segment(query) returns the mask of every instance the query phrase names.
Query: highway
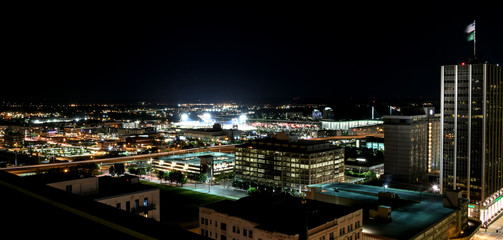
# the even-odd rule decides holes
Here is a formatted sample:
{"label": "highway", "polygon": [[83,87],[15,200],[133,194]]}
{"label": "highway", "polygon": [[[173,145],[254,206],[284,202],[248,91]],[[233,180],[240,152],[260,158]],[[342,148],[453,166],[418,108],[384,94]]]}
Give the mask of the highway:
{"label": "highway", "polygon": [[104,164],[121,163],[148,159],[156,157],[174,155],[180,155],[189,153],[204,152],[211,151],[216,152],[233,153],[235,149],[235,145],[220,145],[222,146],[217,146],[205,148],[196,148],[179,150],[167,152],[148,154],[127,156],[121,157],[109,158],[86,160],[82,161],[41,164],[35,165],[17,166],[4,168],[0,168],[0,169],[10,173],[20,175],[18,174],[25,173],[36,172],[40,170],[45,170],[55,168],[61,168],[74,166],[82,164],[93,163],[100,164]]}
{"label": "highway", "polygon": [[379,133],[375,134],[369,134],[359,135],[341,136],[324,137],[308,139],[309,140],[334,140],[353,139],[360,139],[369,137],[384,138],[384,134],[382,133]]}

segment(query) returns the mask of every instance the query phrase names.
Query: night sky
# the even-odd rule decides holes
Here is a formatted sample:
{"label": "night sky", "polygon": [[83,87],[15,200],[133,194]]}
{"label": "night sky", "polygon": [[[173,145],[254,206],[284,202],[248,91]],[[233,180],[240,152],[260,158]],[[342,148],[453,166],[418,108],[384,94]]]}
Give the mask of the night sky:
{"label": "night sky", "polygon": [[184,101],[221,101],[226,100],[249,101],[278,98],[413,97],[440,97],[440,65],[445,64],[457,64],[473,56],[473,42],[466,42],[465,27],[475,19],[477,23],[477,56],[490,63],[503,63],[503,23],[500,9],[457,2],[441,5],[360,4],[354,5],[309,5],[255,6],[250,1],[248,6],[221,5],[149,6],[60,6],[18,6],[4,10],[2,34],[4,63],[1,100],[12,99],[30,101],[45,99],[56,101],[88,101],[114,102],[126,100],[152,100],[177,103]]}

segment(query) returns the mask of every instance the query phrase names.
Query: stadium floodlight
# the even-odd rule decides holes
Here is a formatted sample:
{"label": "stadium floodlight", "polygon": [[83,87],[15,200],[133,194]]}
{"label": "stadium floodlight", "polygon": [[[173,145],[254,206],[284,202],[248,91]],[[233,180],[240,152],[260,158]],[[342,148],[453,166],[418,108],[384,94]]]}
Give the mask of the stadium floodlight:
{"label": "stadium floodlight", "polygon": [[243,115],[240,115],[239,120],[240,123],[245,123],[247,119],[247,116],[245,114],[241,114]]}
{"label": "stadium floodlight", "polygon": [[209,113],[204,113],[202,117],[202,120],[205,122],[211,122],[211,114]]}
{"label": "stadium floodlight", "polygon": [[189,118],[187,113],[183,113],[181,116],[181,120],[182,122],[186,122],[188,119]]}

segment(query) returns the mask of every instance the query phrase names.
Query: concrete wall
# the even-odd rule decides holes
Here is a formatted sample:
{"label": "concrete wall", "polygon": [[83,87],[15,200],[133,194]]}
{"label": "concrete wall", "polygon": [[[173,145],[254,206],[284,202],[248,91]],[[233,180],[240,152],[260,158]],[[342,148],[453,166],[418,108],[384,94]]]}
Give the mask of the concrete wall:
{"label": "concrete wall", "polygon": [[72,193],[81,196],[87,196],[95,194],[97,194],[99,190],[98,178],[94,177],[89,177],[91,178],[84,178],[72,180],[53,183],[47,184],[49,186],[65,191],[67,190],[67,186],[71,185]]}
{"label": "concrete wall", "polygon": [[[200,234],[211,239],[221,239],[221,235],[225,235],[228,240],[237,239],[276,239],[295,240],[299,237],[285,235],[285,234],[270,232],[254,228],[259,224],[253,222],[247,221],[243,219],[218,212],[204,207],[199,207],[199,218]],[[222,228],[222,224],[226,224],[225,230]],[[252,232],[252,237],[250,237],[250,229]],[[243,236],[246,229],[246,237]]]}
{"label": "concrete wall", "polygon": [[[159,189],[153,189],[149,190],[143,191],[113,196],[105,198],[95,199],[95,201],[114,207],[117,207],[117,204],[120,203],[120,210],[126,210],[126,204],[129,200],[130,203],[130,211],[133,212],[135,211],[135,200],[138,200],[139,204],[139,209],[136,209],[139,215],[154,219],[160,222],[160,193]],[[148,201],[147,209],[148,209],[146,216],[143,210],[145,197]]]}
{"label": "concrete wall", "polygon": [[[221,235],[225,235],[227,239],[260,239],[264,240],[269,239],[295,240],[299,239],[299,234],[291,235],[287,235],[282,233],[266,231],[266,230],[255,228],[259,224],[236,217],[221,213],[215,211],[204,207],[200,207],[199,214],[199,223],[201,236],[202,235],[212,239],[221,239]],[[354,240],[358,234],[360,240],[364,234],[362,232],[363,218],[362,210],[361,209],[354,212],[324,224],[308,230],[308,239],[318,240],[319,239],[330,239],[330,234],[333,234],[335,239],[346,239],[351,236]],[[221,224],[226,223],[226,230],[221,230]],[[244,236],[243,231],[247,231],[247,236]],[[250,237],[250,230],[253,232],[252,237]],[[343,232],[341,232],[341,228],[344,228]]]}
{"label": "concrete wall", "polygon": [[361,239],[363,235],[362,231],[363,221],[363,217],[362,210],[360,209],[356,211],[324,224],[314,228],[308,230],[308,239],[316,240],[321,239],[330,239],[331,233],[334,239],[349,239],[350,236],[352,240],[353,239]]}

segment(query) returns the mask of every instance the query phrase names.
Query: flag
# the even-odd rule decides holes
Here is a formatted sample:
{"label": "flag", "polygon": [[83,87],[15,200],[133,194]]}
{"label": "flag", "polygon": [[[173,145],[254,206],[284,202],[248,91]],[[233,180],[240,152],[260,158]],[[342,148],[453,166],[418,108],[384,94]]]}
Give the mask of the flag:
{"label": "flag", "polygon": [[465,32],[467,33],[471,33],[475,31],[475,20],[474,22],[467,26]]}
{"label": "flag", "polygon": [[475,39],[475,32],[471,32],[467,37],[467,41],[474,41]]}

